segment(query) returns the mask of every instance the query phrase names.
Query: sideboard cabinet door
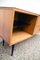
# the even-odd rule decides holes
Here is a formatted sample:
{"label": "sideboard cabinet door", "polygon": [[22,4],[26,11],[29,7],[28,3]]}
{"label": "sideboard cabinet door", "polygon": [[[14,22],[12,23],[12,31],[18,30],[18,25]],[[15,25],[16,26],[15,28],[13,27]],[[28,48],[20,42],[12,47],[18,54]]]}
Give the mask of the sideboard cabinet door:
{"label": "sideboard cabinet door", "polygon": [[4,18],[4,9],[2,8],[0,8],[0,35],[3,39],[3,35],[4,29],[3,31],[4,25],[3,27],[4,22],[3,24]]}
{"label": "sideboard cabinet door", "polygon": [[11,24],[13,17],[12,19],[12,15],[13,13],[11,8],[4,8],[4,37],[5,41],[9,44],[11,36]]}

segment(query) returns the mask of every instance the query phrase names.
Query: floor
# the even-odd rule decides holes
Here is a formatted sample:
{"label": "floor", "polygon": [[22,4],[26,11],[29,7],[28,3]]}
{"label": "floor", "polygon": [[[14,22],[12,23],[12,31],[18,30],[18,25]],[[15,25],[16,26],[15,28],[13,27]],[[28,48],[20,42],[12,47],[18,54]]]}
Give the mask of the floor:
{"label": "floor", "polygon": [[33,37],[22,42],[15,45],[14,52],[13,56],[10,56],[11,52],[11,47],[9,47],[5,42],[4,48],[2,45],[2,39],[0,37],[0,60],[40,60],[40,35],[35,35],[37,36],[33,36]]}

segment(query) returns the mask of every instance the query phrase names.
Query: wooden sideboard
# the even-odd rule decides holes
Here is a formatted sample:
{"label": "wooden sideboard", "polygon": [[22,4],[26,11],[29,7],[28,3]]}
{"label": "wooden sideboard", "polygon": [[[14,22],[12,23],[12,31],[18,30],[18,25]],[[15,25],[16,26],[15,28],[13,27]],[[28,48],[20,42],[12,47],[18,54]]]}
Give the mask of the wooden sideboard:
{"label": "wooden sideboard", "polygon": [[35,13],[30,12],[16,8],[0,8],[0,35],[3,39],[3,44],[4,42],[4,41],[8,44],[10,45],[8,46],[12,46],[12,54],[10,55],[13,55],[13,52],[14,44],[18,43],[31,37],[36,34],[36,33],[40,31],[40,15],[39,15]]}

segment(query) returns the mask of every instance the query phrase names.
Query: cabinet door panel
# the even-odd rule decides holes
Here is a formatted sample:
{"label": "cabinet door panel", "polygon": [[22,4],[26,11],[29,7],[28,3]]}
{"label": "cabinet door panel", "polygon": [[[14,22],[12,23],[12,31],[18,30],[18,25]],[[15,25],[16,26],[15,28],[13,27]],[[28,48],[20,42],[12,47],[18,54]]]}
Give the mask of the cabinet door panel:
{"label": "cabinet door panel", "polygon": [[10,37],[11,33],[11,28],[12,16],[12,9],[8,8],[5,8],[4,11],[4,38],[7,43],[9,43],[10,38],[11,36]]}
{"label": "cabinet door panel", "polygon": [[3,25],[4,15],[4,11],[1,7],[0,9],[0,36],[4,37],[3,36],[3,27],[4,29]]}

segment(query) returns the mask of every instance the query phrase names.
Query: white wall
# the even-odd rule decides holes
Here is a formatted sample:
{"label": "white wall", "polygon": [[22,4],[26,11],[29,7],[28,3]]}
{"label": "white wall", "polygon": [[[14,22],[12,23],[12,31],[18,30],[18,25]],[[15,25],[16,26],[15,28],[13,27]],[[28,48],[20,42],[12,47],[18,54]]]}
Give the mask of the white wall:
{"label": "white wall", "polygon": [[0,0],[0,7],[14,7],[22,9],[28,11],[34,12],[40,14],[40,0]]}

